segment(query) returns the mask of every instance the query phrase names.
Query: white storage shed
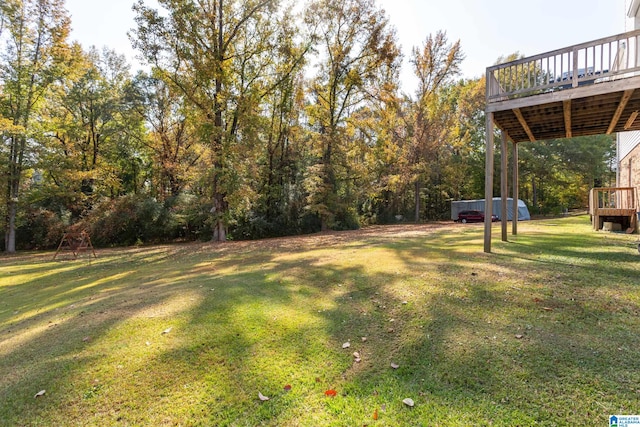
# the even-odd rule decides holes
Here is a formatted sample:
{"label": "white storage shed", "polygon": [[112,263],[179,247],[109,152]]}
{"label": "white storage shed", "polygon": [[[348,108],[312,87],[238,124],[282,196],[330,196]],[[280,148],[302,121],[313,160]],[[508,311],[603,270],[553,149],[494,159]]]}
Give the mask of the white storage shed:
{"label": "white storage shed", "polygon": [[[451,201],[451,220],[457,220],[459,211],[470,210],[474,210],[485,211],[485,199],[481,199],[477,200]],[[518,199],[517,207],[518,211],[518,220],[531,220],[530,214],[526,205],[522,200]],[[497,197],[493,197],[493,214],[498,216],[498,218],[502,219],[502,207],[501,198]],[[508,213],[507,220],[513,220],[513,207],[514,203],[512,198],[508,198],[507,203]]]}

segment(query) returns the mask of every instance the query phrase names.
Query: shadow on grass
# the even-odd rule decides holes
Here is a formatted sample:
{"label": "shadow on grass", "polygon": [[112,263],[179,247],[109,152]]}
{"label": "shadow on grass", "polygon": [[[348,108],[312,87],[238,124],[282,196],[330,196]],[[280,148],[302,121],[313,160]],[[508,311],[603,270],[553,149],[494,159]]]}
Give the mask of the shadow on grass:
{"label": "shadow on grass", "polygon": [[[481,230],[458,227],[411,236],[369,234],[352,240],[346,233],[332,240],[275,240],[266,245],[191,245],[115,253],[91,265],[79,263],[44,263],[40,270],[26,263],[15,267],[25,277],[0,289],[0,297],[9,306],[0,313],[0,370],[11,373],[0,381],[0,417],[6,425],[54,424],[115,425],[361,425],[371,423],[373,411],[379,411],[379,425],[526,425],[587,424],[606,420],[608,414],[633,412],[639,379],[637,341],[633,332],[639,326],[637,290],[630,280],[638,274],[637,259],[624,256],[614,244],[606,249],[606,259],[616,263],[615,273],[596,255],[583,256],[581,249],[604,244],[598,234],[576,238],[544,233],[499,246],[496,255],[481,254]],[[324,398],[325,389],[338,389],[337,398]],[[400,402],[409,396],[417,405],[410,409]],[[47,389],[46,398],[32,398],[41,387]],[[257,392],[270,396],[270,402],[259,402]],[[27,276],[47,273],[46,280]]]}

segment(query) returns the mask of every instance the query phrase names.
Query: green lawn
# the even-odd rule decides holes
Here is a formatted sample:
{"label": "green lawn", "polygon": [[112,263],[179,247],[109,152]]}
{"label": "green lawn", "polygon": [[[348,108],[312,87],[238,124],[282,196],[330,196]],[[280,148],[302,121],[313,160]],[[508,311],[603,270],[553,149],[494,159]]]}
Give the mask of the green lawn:
{"label": "green lawn", "polygon": [[[306,426],[608,425],[609,414],[640,414],[640,256],[636,247],[638,236],[592,232],[586,216],[520,223],[520,234],[508,243],[499,242],[499,223],[494,230],[494,254],[482,253],[482,224],[375,227],[359,231],[260,241],[99,250],[97,259],[51,261],[53,252],[0,257],[0,425]],[[405,398],[414,399],[413,408],[402,403]],[[330,389],[338,391],[334,398],[324,395]],[[261,402],[258,392],[271,399]]]}

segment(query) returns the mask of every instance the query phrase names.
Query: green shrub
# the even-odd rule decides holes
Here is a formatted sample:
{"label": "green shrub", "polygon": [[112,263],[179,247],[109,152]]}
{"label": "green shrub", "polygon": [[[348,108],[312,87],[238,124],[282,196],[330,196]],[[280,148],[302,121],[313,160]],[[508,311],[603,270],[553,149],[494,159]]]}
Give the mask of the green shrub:
{"label": "green shrub", "polygon": [[57,247],[66,229],[66,225],[59,215],[49,210],[38,208],[28,209],[20,225],[16,229],[16,243],[17,249],[23,250],[40,249],[51,249]]}

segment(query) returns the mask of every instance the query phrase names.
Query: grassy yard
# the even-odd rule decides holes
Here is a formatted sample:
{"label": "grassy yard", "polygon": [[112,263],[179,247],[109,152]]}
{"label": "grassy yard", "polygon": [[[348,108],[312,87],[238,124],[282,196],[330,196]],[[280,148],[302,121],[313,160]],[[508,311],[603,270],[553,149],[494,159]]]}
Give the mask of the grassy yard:
{"label": "grassy yard", "polygon": [[[587,216],[520,223],[520,235],[502,244],[496,224],[493,255],[482,253],[482,225],[439,225],[376,227],[359,231],[250,242],[162,246],[98,251],[98,259],[51,261],[53,252],[0,257],[0,425],[180,426],[317,426],[608,425],[609,414],[640,414],[640,256],[636,248],[637,236],[591,232]],[[413,408],[402,403],[405,397],[415,401]],[[258,392],[271,399],[261,402]]]}

